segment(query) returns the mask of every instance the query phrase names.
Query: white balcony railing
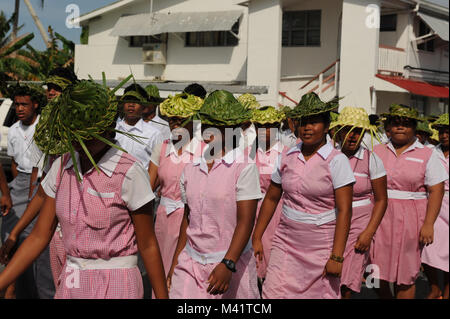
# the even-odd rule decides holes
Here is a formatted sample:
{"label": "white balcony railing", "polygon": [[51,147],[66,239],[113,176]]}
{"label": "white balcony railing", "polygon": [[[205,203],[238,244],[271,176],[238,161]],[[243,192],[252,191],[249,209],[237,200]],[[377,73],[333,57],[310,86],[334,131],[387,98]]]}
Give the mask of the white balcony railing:
{"label": "white balcony railing", "polygon": [[405,66],[407,61],[406,53],[404,49],[400,48],[385,46],[380,44],[379,51],[379,56],[378,73],[381,73],[393,75],[403,75]]}

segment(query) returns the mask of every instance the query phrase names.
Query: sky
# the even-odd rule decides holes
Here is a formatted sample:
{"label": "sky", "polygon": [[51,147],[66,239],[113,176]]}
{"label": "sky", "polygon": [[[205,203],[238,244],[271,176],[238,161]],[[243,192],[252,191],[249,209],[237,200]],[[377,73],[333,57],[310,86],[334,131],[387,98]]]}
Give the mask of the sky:
{"label": "sky", "polygon": [[[66,28],[66,19],[72,12],[65,12],[69,5],[73,4],[78,6],[81,15],[116,1],[117,0],[45,0],[43,9],[41,6],[40,0],[30,0],[31,3],[45,30],[47,30],[48,26],[52,26],[53,30],[59,33],[76,44],[80,43],[81,28]],[[25,26],[20,30],[19,35],[29,32],[34,33],[34,38],[30,44],[36,49],[41,50],[45,50],[45,45],[41,35],[32,18],[25,3],[21,0],[20,3],[19,24]],[[10,17],[14,10],[14,0],[0,0],[0,11],[4,11],[7,17]]]}
{"label": "sky", "polygon": [[[41,7],[40,0],[30,0],[46,31],[50,24],[54,30],[75,43],[80,43],[80,38],[81,28],[70,28],[66,27],[66,19],[71,13],[65,12],[69,5],[74,4],[78,6],[81,15],[109,4],[117,0],[45,0],[44,4],[44,8]],[[19,23],[24,25],[19,34],[29,32],[33,32],[35,36],[31,43],[33,47],[39,50],[45,50],[45,45],[41,36],[24,2],[20,1],[20,6]],[[8,18],[14,10],[14,0],[0,0],[0,10],[4,11]],[[426,0],[430,2],[449,7],[449,0]]]}

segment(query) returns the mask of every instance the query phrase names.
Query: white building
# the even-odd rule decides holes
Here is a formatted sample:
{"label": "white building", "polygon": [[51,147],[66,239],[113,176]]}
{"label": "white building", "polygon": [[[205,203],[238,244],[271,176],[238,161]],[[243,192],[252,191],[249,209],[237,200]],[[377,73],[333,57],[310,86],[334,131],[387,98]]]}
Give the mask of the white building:
{"label": "white building", "polygon": [[280,104],[293,106],[306,92],[315,91],[325,100],[337,96],[343,97],[340,102],[341,106],[362,106],[370,113],[385,112],[393,102],[416,106],[424,114],[434,114],[448,111],[448,42],[449,38],[448,21],[449,9],[431,1],[391,0],[142,0],[121,0],[81,16],[78,22],[89,30],[88,44],[75,46],[75,70],[79,77],[99,79],[104,70],[113,85],[132,71],[138,83],[154,82],[160,89],[163,96],[182,89],[191,82],[203,83],[209,91],[222,88],[238,93],[250,92],[256,95],[262,104]]}

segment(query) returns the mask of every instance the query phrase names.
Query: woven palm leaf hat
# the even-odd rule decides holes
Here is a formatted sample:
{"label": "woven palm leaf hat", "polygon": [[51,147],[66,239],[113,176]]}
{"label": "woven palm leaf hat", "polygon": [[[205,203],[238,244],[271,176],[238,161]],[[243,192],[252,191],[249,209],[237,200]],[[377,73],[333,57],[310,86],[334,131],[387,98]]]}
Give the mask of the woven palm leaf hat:
{"label": "woven palm leaf hat", "polygon": [[285,113],[281,110],[277,110],[275,107],[271,106],[265,106],[258,109],[253,110],[253,112],[251,120],[253,123],[262,124],[278,124],[282,122],[286,117]]}
{"label": "woven palm leaf hat", "polygon": [[48,77],[44,84],[53,84],[61,88],[61,90],[63,90],[73,83],[69,79],[62,77],[54,75],[49,77]]}
{"label": "woven palm leaf hat", "polygon": [[198,112],[203,104],[203,100],[199,97],[189,94],[185,93],[181,93],[174,96],[169,95],[169,97],[163,101],[160,105],[160,109],[161,115],[168,117],[191,118],[197,112]]}
{"label": "woven palm leaf hat", "polygon": [[316,93],[313,92],[303,95],[301,100],[296,107],[287,112],[287,117],[295,119],[301,119],[299,118],[315,115],[332,111],[338,107],[338,98],[335,98],[328,102],[322,101]]}
{"label": "woven palm leaf hat", "polygon": [[419,116],[419,112],[417,110],[407,106],[398,104],[392,104],[389,109],[389,113],[385,113],[381,114],[383,122],[384,121],[386,121],[393,117],[400,117],[413,119],[418,121],[419,122],[420,122],[425,120]]}
{"label": "woven palm leaf hat", "polygon": [[351,131],[352,131],[356,128],[361,128],[362,130],[359,140],[363,137],[366,131],[371,133],[372,141],[375,137],[381,144],[381,140],[376,126],[371,124],[369,118],[368,114],[364,108],[356,107],[344,107],[338,116],[337,120],[330,124],[330,129],[337,127],[338,129],[333,137],[334,140],[336,135],[341,129],[347,126],[351,127],[344,140],[344,143]]}
{"label": "woven palm leaf hat", "polygon": [[430,124],[425,118],[421,118],[422,120],[423,121],[419,121],[416,128],[416,131],[421,132],[423,132],[430,135],[433,135],[434,132],[432,130],[430,126]]}
{"label": "woven palm leaf hat", "polygon": [[443,113],[438,119],[432,123],[431,124],[432,128],[434,129],[438,129],[442,127],[449,127],[449,113]]}
{"label": "woven palm leaf hat", "polygon": [[160,97],[160,93],[158,88],[156,85],[150,84],[146,86],[145,89],[148,94],[148,102],[151,104],[159,104],[165,100],[165,99]]}
{"label": "woven palm leaf hat", "polygon": [[238,126],[250,121],[252,116],[252,110],[243,106],[230,92],[223,90],[217,90],[213,92],[205,99],[203,104],[199,111],[194,114],[193,119],[196,120],[200,120],[203,125],[207,125],[219,127],[229,127]]}
{"label": "woven palm leaf hat", "polygon": [[126,152],[126,151],[100,135],[106,131],[112,131],[123,134],[138,141],[134,135],[119,131],[113,128],[113,124],[116,120],[119,102],[115,96],[115,92],[127,82],[131,78],[131,74],[115,88],[111,90],[106,86],[106,80],[102,85],[89,80],[82,80],[74,84],[70,85],[57,97],[53,99],[46,105],[42,111],[41,118],[36,127],[34,138],[35,143],[45,155],[46,159],[50,155],[61,155],[68,152],[70,153],[78,179],[81,179],[76,162],[74,146],[74,143],[79,143],[97,170],[99,170],[95,162],[92,158],[85,144],[86,141],[93,139],[99,140],[111,146]]}
{"label": "woven palm leaf hat", "polygon": [[257,100],[255,96],[249,93],[245,93],[238,97],[237,100],[246,108],[254,110],[260,108],[261,106]]}

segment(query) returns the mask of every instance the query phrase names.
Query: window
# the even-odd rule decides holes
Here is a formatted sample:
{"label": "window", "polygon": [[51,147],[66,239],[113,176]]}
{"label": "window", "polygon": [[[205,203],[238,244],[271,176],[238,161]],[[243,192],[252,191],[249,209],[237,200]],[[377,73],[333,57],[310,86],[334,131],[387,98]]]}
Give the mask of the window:
{"label": "window", "polygon": [[[429,40],[425,42],[418,45],[418,49],[421,50],[430,52],[434,52],[434,48],[435,40],[433,39],[434,40]],[[426,35],[430,33],[432,31],[431,30],[421,19],[419,22],[419,30],[418,37]]]}
{"label": "window", "polygon": [[383,32],[392,31],[396,31],[397,23],[397,14],[390,14],[388,15],[382,15],[380,18],[380,31]]}
{"label": "window", "polygon": [[411,95],[411,107],[417,109],[418,111],[421,115],[426,115],[427,113],[427,97],[418,95]]}
{"label": "window", "polygon": [[[231,32],[227,31],[209,31],[205,32],[187,32],[186,35],[185,45],[188,47],[224,47],[237,46],[239,41]],[[239,31],[239,20],[232,27],[231,31],[237,35],[238,35]]]}
{"label": "window", "polygon": [[282,44],[284,47],[307,46],[320,46],[321,16],[321,10],[314,10],[312,11],[292,11],[284,12],[283,17]]}
{"label": "window", "polygon": [[129,41],[129,46],[132,47],[143,47],[144,44],[152,44],[165,43],[166,36],[162,34],[157,34],[159,35],[149,36],[130,36]]}

